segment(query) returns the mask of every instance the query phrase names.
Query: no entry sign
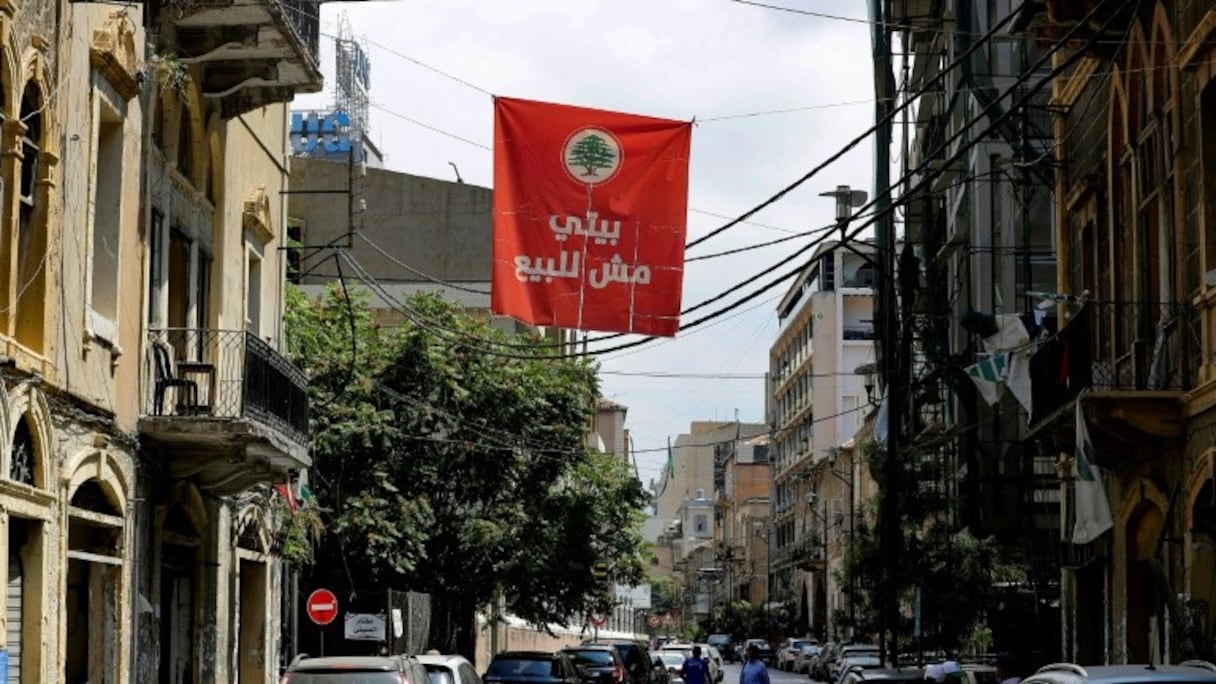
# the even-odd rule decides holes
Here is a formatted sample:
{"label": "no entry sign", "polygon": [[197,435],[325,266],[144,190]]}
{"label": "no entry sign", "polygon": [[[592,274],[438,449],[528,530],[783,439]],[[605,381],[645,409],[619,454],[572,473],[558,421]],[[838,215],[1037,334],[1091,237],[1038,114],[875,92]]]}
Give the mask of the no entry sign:
{"label": "no entry sign", "polygon": [[326,589],[317,589],[310,594],[306,603],[306,610],[309,618],[318,626],[324,626],[333,622],[338,613],[338,603],[334,594]]}

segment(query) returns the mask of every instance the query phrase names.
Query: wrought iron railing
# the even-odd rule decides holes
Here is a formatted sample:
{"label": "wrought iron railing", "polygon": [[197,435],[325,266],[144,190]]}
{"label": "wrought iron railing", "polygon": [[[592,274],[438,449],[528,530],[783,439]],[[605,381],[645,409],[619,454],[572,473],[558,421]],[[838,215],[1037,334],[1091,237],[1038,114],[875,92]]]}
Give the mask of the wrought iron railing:
{"label": "wrought iron railing", "polygon": [[149,416],[180,417],[189,419],[210,418],[248,418],[277,429],[302,442],[307,440],[309,407],[306,376],[301,371],[264,341],[249,332],[205,329],[168,328],[148,331],[149,364],[144,393],[144,414]]}
{"label": "wrought iron railing", "polygon": [[284,15],[291,25],[301,42],[307,49],[314,63],[319,63],[320,11],[318,0],[278,0]]}
{"label": "wrought iron railing", "polygon": [[1192,307],[1181,303],[1111,302],[1087,302],[1080,308],[1070,304],[1067,320],[1036,349],[1029,363],[1034,405],[1030,424],[1034,425],[1072,400],[1082,389],[1151,391],[1191,389],[1195,383],[1195,372],[1201,351]]}
{"label": "wrought iron railing", "polygon": [[1194,373],[1200,354],[1200,341],[1191,322],[1195,315],[1192,307],[1181,303],[1093,302],[1086,305],[1091,314],[1092,358],[1092,380],[1094,389],[1161,390],[1185,390],[1194,387]]}

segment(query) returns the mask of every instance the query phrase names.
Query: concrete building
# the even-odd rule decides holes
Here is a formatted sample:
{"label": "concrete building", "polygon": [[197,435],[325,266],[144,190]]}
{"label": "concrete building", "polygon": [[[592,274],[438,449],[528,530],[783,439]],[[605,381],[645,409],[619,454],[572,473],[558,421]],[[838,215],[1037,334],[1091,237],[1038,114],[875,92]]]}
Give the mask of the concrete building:
{"label": "concrete building", "polygon": [[[292,159],[288,213],[292,219],[289,231],[301,248],[294,253],[288,276],[309,294],[317,294],[339,277],[332,247],[338,245],[366,271],[366,279],[343,263],[348,282],[371,288],[372,304],[382,325],[393,326],[406,320],[408,311],[401,305],[410,293],[432,292],[471,311],[488,316],[492,255],[492,192],[489,188],[417,176],[379,168],[366,168],[325,159],[300,156]],[[508,318],[495,316],[496,323],[509,333],[529,329]]]}
{"label": "concrete building", "polygon": [[769,517],[771,513],[772,466],[769,456],[769,436],[760,436],[724,445],[723,478],[715,493],[719,531],[717,562],[724,572],[726,590],[720,594],[719,609],[736,601],[746,601],[753,605],[763,605],[768,602],[769,556]]}
{"label": "concrete building", "polygon": [[[1052,88],[1052,107],[1060,113],[1054,127],[1056,239],[1059,251],[1058,292],[1088,297],[1055,308],[1062,324],[1056,339],[1073,345],[1066,388],[1048,374],[1031,376],[1040,397],[1052,397],[1041,411],[1037,400],[1029,431],[1057,454],[1062,496],[1059,542],[1062,548],[1062,658],[1080,662],[1144,663],[1154,656],[1166,662],[1213,657],[1216,627],[1216,497],[1216,428],[1216,153],[1216,11],[1208,1],[1161,0],[1141,3],[1132,11],[1102,7],[1091,21],[1108,27],[1101,40],[1075,43],[1085,57]],[[1099,466],[1114,525],[1094,540],[1077,545],[1071,533],[1077,515],[1074,452],[1078,404],[1093,441],[1092,461]],[[1068,3],[1049,0],[1021,14],[1022,23],[1044,40],[1056,40],[1081,10]],[[1060,344],[1045,343],[1034,355],[1047,363]]]}
{"label": "concrete building", "polygon": [[[823,548],[814,514],[818,494],[810,470],[853,436],[872,401],[878,401],[859,368],[874,361],[873,295],[874,271],[869,259],[874,247],[862,241],[848,245],[828,241],[819,247],[778,305],[779,335],[770,350],[770,368],[767,378],[767,411],[772,429],[774,492],[772,507],[772,606],[789,611],[804,628],[824,630],[824,625],[810,625],[810,607],[816,588],[806,563]],[[817,576],[821,585],[825,582],[821,568]]]}
{"label": "concrete building", "polygon": [[716,474],[720,474],[722,466],[721,445],[767,433],[768,427],[763,424],[728,422],[697,421],[690,424],[689,432],[679,435],[672,446],[669,461],[669,467],[664,473],[660,482],[656,508],[656,515],[663,520],[676,521],[686,500],[696,498],[698,490],[707,497],[714,492]]}
{"label": "concrete building", "polygon": [[631,461],[630,453],[629,432],[625,425],[628,407],[602,398],[597,401],[595,417],[592,431],[588,435],[589,447],[596,449],[601,452],[614,454],[627,461]]}
{"label": "concrete building", "polygon": [[840,447],[829,450],[825,458],[812,465],[807,476],[812,497],[808,503],[804,543],[797,553],[797,569],[805,573],[806,588],[799,598],[798,614],[806,617],[808,630],[824,641],[847,641],[857,636],[873,634],[873,626],[862,624],[851,596],[860,588],[846,584],[845,561],[855,533],[863,523],[873,528],[872,507],[866,505],[874,500],[878,492],[863,451],[856,445],[872,436],[872,422],[858,431],[857,437],[846,440]]}

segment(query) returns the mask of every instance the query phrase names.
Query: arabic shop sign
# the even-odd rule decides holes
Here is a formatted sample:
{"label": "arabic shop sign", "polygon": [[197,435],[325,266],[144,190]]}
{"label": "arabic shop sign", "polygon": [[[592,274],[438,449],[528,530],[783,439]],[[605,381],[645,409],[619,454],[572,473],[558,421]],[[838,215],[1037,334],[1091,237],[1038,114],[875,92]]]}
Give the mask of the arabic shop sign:
{"label": "arabic shop sign", "polygon": [[386,641],[386,617],[382,614],[347,613],[345,617],[344,631],[346,640],[367,641]]}
{"label": "arabic shop sign", "polygon": [[346,113],[338,111],[327,114],[313,110],[311,111],[292,111],[289,135],[294,155],[339,154],[349,153],[351,147],[350,119]]}

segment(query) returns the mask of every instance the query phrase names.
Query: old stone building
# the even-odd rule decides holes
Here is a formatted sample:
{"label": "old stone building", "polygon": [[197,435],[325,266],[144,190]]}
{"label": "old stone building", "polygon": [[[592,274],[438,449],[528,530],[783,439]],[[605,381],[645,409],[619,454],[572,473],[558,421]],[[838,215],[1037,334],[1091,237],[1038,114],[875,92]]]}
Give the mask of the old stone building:
{"label": "old stone building", "polygon": [[[1059,291],[1088,301],[1061,306],[1060,344],[1035,353],[1057,355],[1051,371],[1067,368],[1056,380],[1064,391],[1042,407],[1037,397],[1030,427],[1036,440],[1059,447],[1064,484],[1063,657],[1080,662],[1147,662],[1151,658],[1212,657],[1216,609],[1216,492],[1213,481],[1216,428],[1216,157],[1216,12],[1208,1],[1176,0],[1099,4],[1048,1],[1028,4],[1021,22],[1047,41],[1080,24],[1086,29],[1068,48],[1084,54],[1053,86],[1057,172],[1056,201]],[[1080,403],[1093,440],[1095,463],[1103,468],[1114,528],[1084,546],[1070,543],[1076,492],[1071,480],[1076,401]]]}
{"label": "old stone building", "polygon": [[0,674],[8,682],[274,681],[280,660],[280,569],[274,537],[282,522],[269,488],[307,467],[307,401],[304,376],[280,355],[285,204],[279,193],[287,181],[286,103],[297,90],[319,90],[316,3],[275,0],[183,6],[177,3],[116,4],[29,0],[0,3],[0,226],[0,537],[9,549],[0,558],[7,581]]}
{"label": "old stone building", "polygon": [[149,3],[144,6],[148,48],[142,176],[143,296],[139,297],[143,334],[129,346],[144,353],[138,405],[141,464],[134,581],[137,655],[133,667],[138,681],[271,681],[288,651],[281,617],[286,601],[275,533],[285,520],[269,486],[292,481],[309,465],[306,378],[281,355],[286,233],[286,189],[289,177],[287,104],[296,92],[320,91],[318,6],[304,0],[266,0],[224,3]]}

